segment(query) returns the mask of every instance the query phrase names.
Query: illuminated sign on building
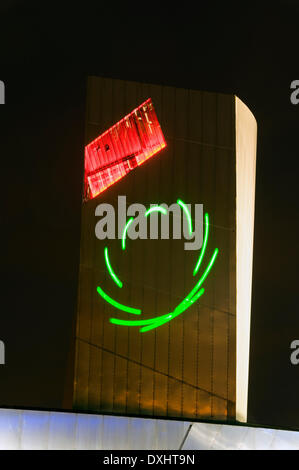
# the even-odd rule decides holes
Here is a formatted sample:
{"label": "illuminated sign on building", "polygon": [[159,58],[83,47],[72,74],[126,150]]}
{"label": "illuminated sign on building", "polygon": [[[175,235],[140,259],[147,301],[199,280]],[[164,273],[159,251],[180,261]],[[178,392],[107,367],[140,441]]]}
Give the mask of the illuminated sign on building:
{"label": "illuminated sign on building", "polygon": [[124,177],[126,174],[163,149],[166,145],[151,99],[149,98],[144,102],[85,147],[85,196],[87,199],[95,197],[117,181]]}

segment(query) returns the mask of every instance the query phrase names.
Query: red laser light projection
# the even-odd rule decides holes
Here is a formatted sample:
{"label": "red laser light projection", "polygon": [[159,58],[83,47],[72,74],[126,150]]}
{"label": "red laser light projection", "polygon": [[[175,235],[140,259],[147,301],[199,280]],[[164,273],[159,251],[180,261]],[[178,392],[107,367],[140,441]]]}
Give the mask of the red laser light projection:
{"label": "red laser light projection", "polygon": [[149,98],[118,122],[85,147],[85,199],[91,199],[95,197],[124,176],[133,169],[157,153],[166,146],[166,143],[159,122],[157,118],[151,98]]}

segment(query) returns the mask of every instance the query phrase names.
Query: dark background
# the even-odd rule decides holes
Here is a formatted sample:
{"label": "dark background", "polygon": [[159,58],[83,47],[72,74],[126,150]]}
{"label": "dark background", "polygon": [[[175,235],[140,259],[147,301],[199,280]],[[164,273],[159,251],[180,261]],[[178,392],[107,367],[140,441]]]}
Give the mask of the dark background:
{"label": "dark background", "polygon": [[120,11],[116,3],[110,10],[101,2],[97,10],[74,4],[64,11],[59,7],[44,3],[42,8],[30,2],[2,1],[0,9],[0,78],[6,85],[6,104],[0,108],[0,149],[2,173],[1,224],[2,241],[0,337],[6,344],[6,365],[0,368],[0,406],[59,408],[63,405],[63,390],[68,371],[68,354],[76,305],[79,255],[86,77],[91,74],[235,94],[244,101],[255,115],[258,125],[258,138],[250,374],[248,422],[268,425],[299,428],[299,368],[290,364],[290,342],[299,338],[298,285],[298,189],[299,107],[290,103],[290,83],[299,77],[298,47],[299,41],[299,1],[284,0],[268,2],[197,2],[197,10],[189,2],[180,9],[144,4],[145,11],[130,10],[128,3]]}

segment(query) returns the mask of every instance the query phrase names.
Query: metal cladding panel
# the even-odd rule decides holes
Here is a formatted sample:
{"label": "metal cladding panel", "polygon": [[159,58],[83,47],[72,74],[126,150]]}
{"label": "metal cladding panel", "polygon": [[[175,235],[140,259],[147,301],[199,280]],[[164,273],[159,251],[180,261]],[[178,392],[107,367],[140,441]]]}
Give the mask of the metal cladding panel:
{"label": "metal cladding panel", "polygon": [[[141,103],[151,97],[166,143],[165,148],[94,198],[84,202],[82,208],[81,254],[77,320],[74,392],[74,409],[129,415],[230,420],[235,419],[236,380],[236,174],[234,96],[94,77],[89,78],[85,144],[90,143]],[[97,206],[102,203],[111,204],[118,214],[118,197],[126,195],[126,204],[139,203],[148,208],[152,204],[174,204],[179,198],[189,204],[203,204],[203,209],[210,216],[210,234],[202,269],[206,268],[216,246],[219,250],[215,264],[204,284],[205,292],[187,311],[159,327],[143,333],[136,327],[110,324],[109,319],[116,316],[128,320],[138,316],[123,312],[115,313],[115,308],[97,293],[98,286],[121,304],[141,309],[143,320],[168,313],[186,296],[197,280],[192,274],[199,252],[184,250],[185,239],[148,239],[126,240],[126,251],[121,250],[121,240],[98,240],[95,235],[95,226],[99,218],[95,214]],[[108,248],[111,263],[123,283],[121,290],[112,280],[105,269],[104,247]]]}

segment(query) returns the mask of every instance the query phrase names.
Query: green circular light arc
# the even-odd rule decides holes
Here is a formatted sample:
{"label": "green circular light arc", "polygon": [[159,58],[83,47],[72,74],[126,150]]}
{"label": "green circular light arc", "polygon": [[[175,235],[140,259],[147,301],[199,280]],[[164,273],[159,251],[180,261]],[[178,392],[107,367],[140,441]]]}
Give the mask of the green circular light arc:
{"label": "green circular light arc", "polygon": [[177,202],[177,203],[183,210],[186,216],[189,227],[189,231],[191,235],[193,233],[192,220],[190,212],[187,206],[182,200],[178,199]]}
{"label": "green circular light arc", "polygon": [[148,209],[145,213],[145,217],[146,217],[152,213],[155,212],[159,212],[163,214],[164,215],[168,214],[167,213],[167,212],[166,208],[156,205],[158,206],[154,206]]}
{"label": "green circular light arc", "polygon": [[113,269],[110,262],[108,251],[108,247],[105,247],[104,250],[105,261],[107,269],[112,279],[118,286],[118,287],[122,288],[123,284],[121,280],[118,278]]}
{"label": "green circular light arc", "polygon": [[107,294],[98,286],[97,289],[97,291],[104,299],[105,300],[116,308],[120,310],[124,311],[128,313],[135,314],[141,314],[141,310],[121,304],[113,299]]}
{"label": "green circular light arc", "polygon": [[129,226],[130,226],[134,219],[132,216],[128,221],[126,225],[125,226],[122,237],[122,249],[125,250],[126,244],[126,234],[128,230]]}
{"label": "green circular light arc", "polygon": [[[158,327],[170,321],[184,312],[200,298],[203,294],[205,290],[201,286],[209,274],[213,266],[219,251],[217,247],[201,277],[186,297],[176,306],[172,312],[153,318],[142,320],[125,320],[114,318],[108,320],[113,324],[123,326],[140,326],[140,332],[146,332]],[[121,304],[112,298],[99,287],[97,287],[97,291],[103,299],[119,310],[132,314],[140,315],[142,313],[141,309],[138,309]],[[197,274],[203,260],[206,250],[209,234],[209,216],[206,212],[205,217],[205,231],[203,244],[193,272],[193,277]],[[106,246],[104,251],[106,266],[109,273],[113,281],[120,287],[123,285],[113,270],[109,259],[108,250]],[[183,210],[187,219],[190,233],[192,233],[192,221],[189,209],[184,202],[178,199],[177,203]],[[166,215],[167,211],[164,207],[156,205],[152,207],[145,212],[145,217],[154,212],[159,212]],[[131,217],[126,224],[122,236],[122,249],[125,250],[126,232],[135,218]]]}
{"label": "green circular light arc", "polygon": [[201,249],[199,257],[193,272],[193,276],[195,276],[196,275],[198,271],[202,261],[205,253],[208,240],[209,232],[209,216],[207,212],[205,215],[205,232],[203,244]]}

